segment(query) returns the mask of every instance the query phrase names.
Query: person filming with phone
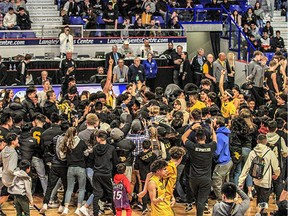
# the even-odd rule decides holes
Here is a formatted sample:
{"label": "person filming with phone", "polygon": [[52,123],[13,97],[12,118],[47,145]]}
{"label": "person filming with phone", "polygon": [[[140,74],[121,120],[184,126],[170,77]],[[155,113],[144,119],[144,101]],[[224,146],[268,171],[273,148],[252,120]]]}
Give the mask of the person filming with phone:
{"label": "person filming with phone", "polygon": [[74,48],[73,43],[73,37],[70,32],[70,28],[69,26],[65,26],[64,28],[64,32],[59,35],[60,45],[60,57],[63,58],[65,57],[68,50],[72,52],[73,52]]}

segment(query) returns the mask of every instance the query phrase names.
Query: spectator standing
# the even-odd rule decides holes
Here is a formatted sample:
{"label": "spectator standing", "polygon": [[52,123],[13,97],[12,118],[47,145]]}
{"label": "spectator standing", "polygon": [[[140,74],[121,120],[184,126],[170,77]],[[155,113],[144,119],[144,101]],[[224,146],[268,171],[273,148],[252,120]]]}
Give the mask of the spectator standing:
{"label": "spectator standing", "polygon": [[263,53],[259,51],[255,51],[253,54],[254,58],[249,62],[248,67],[248,77],[253,71],[255,66],[258,65],[262,57]]}
{"label": "spectator standing", "polygon": [[0,55],[0,85],[2,86],[9,85],[9,81],[7,69],[6,65],[3,63],[2,58]]}
{"label": "spectator standing", "polygon": [[93,203],[93,209],[94,215],[98,215],[99,211],[98,201],[102,198],[105,192],[107,199],[112,203],[112,207],[114,215],[115,215],[114,203],[112,201],[113,199],[113,188],[111,179],[112,177],[112,170],[119,162],[114,146],[107,144],[106,140],[108,136],[107,132],[102,130],[98,130],[96,134],[97,145],[93,147],[94,168],[93,183],[93,192],[94,196]]}
{"label": "spectator standing", "polygon": [[28,160],[22,160],[19,164],[19,170],[15,171],[14,174],[15,176],[12,182],[12,185],[8,188],[8,192],[14,196],[14,203],[17,214],[18,215],[22,215],[23,212],[24,214],[25,215],[30,215],[30,211],[29,204],[33,206],[33,200],[31,188],[32,186],[32,182],[31,177],[27,174],[30,173],[31,168],[30,163]]}
{"label": "spectator standing", "polygon": [[[86,25],[86,29],[96,29],[97,27],[96,22],[97,16],[94,12],[93,8],[89,8],[87,12],[87,18],[84,18],[83,21],[87,22],[85,23]],[[91,31],[90,34],[90,36],[94,36],[95,35],[91,35],[94,32],[92,31]]]}
{"label": "spectator standing", "polygon": [[204,50],[205,49],[201,48],[197,50],[197,55],[193,57],[193,59],[191,61],[191,67],[193,74],[193,83],[197,85],[198,86],[200,86],[201,81],[203,74],[203,65],[206,61],[206,58],[204,54]]}
{"label": "spectator standing", "polygon": [[[214,152],[216,151],[217,145],[216,141],[217,141],[216,135],[213,127],[211,127],[212,133],[212,142],[208,143],[206,140],[204,129],[198,127],[201,127],[199,123],[196,123],[191,127],[182,135],[182,140],[187,150],[189,155],[194,160],[190,160],[189,184],[195,197],[196,201],[197,216],[202,216],[204,211],[206,201],[207,201],[210,192],[211,186],[212,160],[213,162]],[[195,132],[196,129],[196,141],[195,143],[189,140],[188,138],[192,131]]]}
{"label": "spectator standing", "polygon": [[144,60],[142,64],[144,66],[146,81],[146,86],[149,87],[150,87],[151,91],[155,92],[154,91],[156,86],[155,87],[156,76],[157,78],[158,68],[157,63],[155,59],[153,59],[153,57],[152,53],[148,53],[147,58],[147,60]]}
{"label": "spectator standing", "polygon": [[174,55],[172,57],[174,65],[173,76],[173,80],[174,84],[179,85],[181,77],[180,76],[180,66],[183,60],[182,59],[181,55],[183,51],[183,47],[180,45],[178,45],[176,49],[176,53],[174,53]]}
{"label": "spectator standing", "polygon": [[139,56],[134,59],[134,64],[133,64],[129,67],[128,74],[128,81],[129,83],[132,82],[136,84],[140,81],[140,82],[145,84],[146,78],[145,70],[143,65],[141,64]]}
{"label": "spectator standing", "polygon": [[203,73],[204,77],[210,80],[211,82],[211,88],[212,86],[211,90],[213,91],[215,89],[216,79],[213,75],[213,64],[214,58],[212,54],[208,54],[207,56],[207,60],[203,65]]}
{"label": "spectator standing", "polygon": [[[112,29],[117,30],[118,20],[118,10],[117,12],[114,8],[113,10],[113,3],[109,1],[107,9],[104,12],[102,18],[105,23],[105,28],[108,29]],[[117,35],[117,32],[111,32],[110,31],[106,32],[107,35],[105,36],[113,36]]]}
{"label": "spectator standing", "polygon": [[29,54],[26,54],[23,61],[20,62],[17,67],[17,80],[18,84],[23,85],[29,85],[34,84],[33,78],[31,74],[28,70],[29,68],[29,64],[32,58],[33,57]]}
{"label": "spectator standing", "polygon": [[[219,88],[219,83],[222,69],[223,70],[227,70],[226,61],[226,54],[222,52],[220,54],[219,52],[218,58],[217,60],[213,62],[213,77],[215,77],[216,81],[216,87],[215,92],[218,93],[219,91],[218,86]],[[224,80],[225,85],[224,89],[227,85],[227,80],[228,82],[227,75],[226,73]]]}
{"label": "spectator standing", "polygon": [[239,178],[239,187],[243,189],[244,182],[246,178],[250,168],[252,164],[253,159],[258,156],[262,156],[265,162],[264,164],[265,166],[263,172],[263,177],[260,179],[253,178],[254,186],[257,193],[257,204],[260,203],[264,202],[268,203],[272,184],[272,178],[276,180],[280,174],[280,170],[277,158],[275,154],[271,151],[269,147],[265,146],[267,145],[267,139],[265,135],[264,134],[260,134],[257,138],[257,146],[250,152],[246,162]]}
{"label": "spectator standing", "polygon": [[184,87],[187,84],[192,82],[193,80],[193,76],[189,59],[188,54],[187,52],[182,52],[181,57],[183,61],[182,62],[180,66],[180,74],[182,74],[182,85],[180,85],[180,87]]}
{"label": "spectator standing", "polygon": [[20,30],[20,28],[17,24],[17,17],[12,7],[10,7],[4,18],[3,24],[6,29],[9,30]]}
{"label": "spectator standing", "polygon": [[129,67],[124,64],[124,59],[120,58],[118,61],[118,65],[116,65],[113,69],[113,83],[120,83],[127,82],[128,80],[128,73]]}
{"label": "spectator standing", "polygon": [[[68,88],[74,85],[76,85],[76,81],[75,77],[74,77],[77,65],[76,64],[74,60],[73,58],[72,60],[72,51],[70,50],[69,49],[66,53],[66,58],[61,61],[59,67],[59,77],[57,77],[60,82],[58,83],[62,83],[61,89],[62,95],[63,97],[67,92]],[[63,82],[62,77],[64,77],[64,81]]]}
{"label": "spectator standing", "polygon": [[72,55],[72,53],[74,49],[74,44],[73,46],[74,40],[73,42],[73,37],[70,33],[70,28],[69,26],[65,26],[64,28],[64,32],[59,35],[60,45],[60,54],[61,58],[65,57],[67,52],[70,51]]}
{"label": "spectator standing", "polygon": [[29,30],[31,29],[31,25],[32,21],[30,19],[29,15],[26,14],[28,13],[26,13],[24,8],[22,7],[19,8],[19,13],[17,15],[17,24],[20,28],[22,30]]}
{"label": "spectator standing", "polygon": [[269,64],[269,69],[265,71],[264,76],[264,78],[270,90],[277,94],[279,94],[280,90],[278,85],[277,82],[277,77],[276,79],[277,74],[276,70],[278,66],[279,63],[275,63],[277,62],[275,60],[271,60]]}
{"label": "spectator standing", "polygon": [[73,191],[76,180],[78,181],[79,186],[79,190],[77,208],[74,214],[81,215],[80,208],[84,199],[86,182],[86,176],[85,155],[88,155],[87,148],[87,146],[84,141],[80,139],[77,135],[76,128],[70,126],[66,132],[60,147],[61,151],[66,154],[68,170],[67,171],[67,190],[65,196],[65,207],[61,215],[68,215],[68,208]]}
{"label": "spectator standing", "polygon": [[105,57],[105,69],[108,70],[109,62],[110,58],[113,59],[113,63],[112,68],[116,66],[118,62],[119,59],[123,57],[122,56],[120,52],[118,52],[118,48],[117,45],[113,45],[112,48],[111,52],[107,53]]}
{"label": "spectator standing", "polygon": [[214,127],[216,127],[217,144],[217,148],[215,152],[215,158],[216,165],[213,172],[212,179],[212,187],[218,201],[222,200],[221,199],[221,189],[225,181],[228,181],[230,171],[233,165],[233,163],[230,156],[229,141],[230,131],[226,126],[225,128],[225,120],[222,116],[217,116],[215,121],[214,119]]}

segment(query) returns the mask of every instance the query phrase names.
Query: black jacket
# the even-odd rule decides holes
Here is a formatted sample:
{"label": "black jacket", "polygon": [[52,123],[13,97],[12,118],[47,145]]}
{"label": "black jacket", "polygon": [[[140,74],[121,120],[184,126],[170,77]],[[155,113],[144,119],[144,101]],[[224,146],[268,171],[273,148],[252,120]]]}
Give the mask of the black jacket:
{"label": "black jacket", "polygon": [[22,132],[19,138],[20,149],[21,155],[21,159],[23,160],[27,160],[31,162],[32,158],[35,154],[35,151],[40,149],[37,148],[38,146],[36,139],[33,138],[30,133],[26,132],[23,133]]}
{"label": "black jacket", "polygon": [[6,68],[5,64],[1,63],[0,66],[0,85],[3,86],[11,84],[9,83],[8,82],[9,79],[8,78],[7,66]]}
{"label": "black jacket", "polygon": [[129,68],[128,73],[128,82],[131,83],[129,82],[137,83],[136,76],[137,78],[137,74],[138,76],[140,81],[143,82],[147,79],[146,78],[144,67],[141,63],[139,66],[140,67],[136,67],[133,63]]}
{"label": "black jacket", "polygon": [[194,56],[194,57],[192,61],[191,68],[194,73],[196,72],[198,73],[202,73],[203,69],[202,69],[204,64],[206,61],[206,57],[204,56],[202,57],[203,65],[201,66],[198,61],[198,55]]}
{"label": "black jacket", "polygon": [[150,150],[146,152],[141,152],[136,158],[135,164],[134,166],[135,170],[139,170],[140,172],[140,179],[144,181],[145,180],[147,175],[150,171],[150,167],[152,163],[156,160],[157,160],[157,155]]}
{"label": "black jacket", "polygon": [[132,153],[135,148],[136,148],[136,144],[134,143],[130,140],[123,138],[125,139],[114,141],[113,146],[115,147],[117,154],[117,155],[120,159],[121,162],[125,163],[126,166],[132,166],[133,162],[133,157]]}
{"label": "black jacket", "polygon": [[51,127],[46,130],[42,133],[41,140],[41,147],[44,152],[43,158],[45,162],[46,163],[51,161],[55,153],[54,152],[53,145],[52,141],[54,137],[58,135],[63,133],[61,130],[60,126],[56,124],[52,124]]}
{"label": "black jacket", "polygon": [[10,113],[13,117],[17,115],[22,117],[23,119],[26,114],[26,111],[21,103],[13,102],[11,102],[8,106],[4,108],[3,113]]}
{"label": "black jacket", "polygon": [[110,176],[112,177],[113,166],[115,166],[119,163],[119,159],[115,150],[114,146],[107,144],[97,144],[97,145],[93,147],[94,168],[94,173],[97,173],[97,175],[102,176]]}
{"label": "black jacket", "polygon": [[28,15],[26,14],[22,15],[22,17],[19,13],[17,16],[17,23],[21,30],[27,30],[31,29],[31,23],[32,23]]}
{"label": "black jacket", "polygon": [[50,119],[52,113],[57,113],[58,115],[59,111],[56,105],[56,104],[48,100],[46,100],[46,101],[43,108],[43,114],[49,118]]}
{"label": "black jacket", "polygon": [[33,117],[37,112],[41,112],[41,110],[38,104],[36,105],[34,104],[32,100],[27,97],[26,97],[24,101],[22,103],[24,109],[26,113],[24,116],[24,121],[29,122],[31,122]]}
{"label": "black jacket", "polygon": [[[110,52],[106,54],[105,59],[105,69],[108,70],[110,56],[112,58],[114,62],[113,63],[113,69],[115,65],[116,66],[118,63],[114,57],[114,56],[113,52]],[[122,57],[121,53],[117,52],[118,60],[120,59],[118,58],[122,58]]]}

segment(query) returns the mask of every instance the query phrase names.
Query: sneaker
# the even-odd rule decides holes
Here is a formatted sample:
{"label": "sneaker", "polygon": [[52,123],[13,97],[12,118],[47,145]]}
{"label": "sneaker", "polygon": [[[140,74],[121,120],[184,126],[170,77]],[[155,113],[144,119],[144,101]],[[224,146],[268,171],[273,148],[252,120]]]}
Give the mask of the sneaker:
{"label": "sneaker", "polygon": [[141,215],[144,216],[147,214],[149,210],[148,209],[147,207],[145,210],[143,210]]}
{"label": "sneaker", "polygon": [[80,208],[77,208],[74,213],[80,216],[83,214],[80,212]]}
{"label": "sneaker", "polygon": [[85,216],[89,216],[89,213],[87,208],[83,205],[80,209],[79,209],[81,213]]}
{"label": "sneaker", "polygon": [[58,213],[62,213],[64,210],[64,206],[62,206],[60,205],[58,209]]}
{"label": "sneaker", "polygon": [[208,203],[205,203],[204,213],[206,214],[210,214],[211,213],[209,209]]}
{"label": "sneaker", "polygon": [[193,208],[193,204],[192,203],[188,203],[186,207],[185,208],[185,212],[188,212],[192,210]]}
{"label": "sneaker", "polygon": [[43,214],[47,211],[48,205],[46,204],[44,204],[41,209],[40,212],[42,214]]}
{"label": "sneaker", "polygon": [[64,216],[68,215],[69,209],[65,207],[61,215]]}
{"label": "sneaker", "polygon": [[49,208],[58,208],[60,205],[61,204],[57,201],[50,201],[48,205]]}
{"label": "sneaker", "polygon": [[253,195],[251,191],[249,193],[248,191],[248,196],[251,202],[252,200],[253,202]]}

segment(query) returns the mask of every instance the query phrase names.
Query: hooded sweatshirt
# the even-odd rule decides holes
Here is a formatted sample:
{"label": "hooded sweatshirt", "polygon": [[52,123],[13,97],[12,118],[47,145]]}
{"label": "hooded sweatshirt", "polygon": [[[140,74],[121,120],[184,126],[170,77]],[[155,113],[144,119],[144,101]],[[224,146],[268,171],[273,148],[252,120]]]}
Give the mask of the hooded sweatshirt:
{"label": "hooded sweatshirt", "polygon": [[75,135],[73,144],[71,151],[68,150],[67,153],[66,158],[67,156],[67,163],[68,167],[77,167],[86,168],[85,163],[85,159],[84,152],[86,151],[87,147],[87,146],[83,140],[81,140],[77,135],[76,137]]}
{"label": "hooded sweatshirt", "polygon": [[135,169],[140,171],[140,180],[145,181],[147,175],[150,171],[150,166],[156,159],[157,161],[157,155],[150,150],[146,152],[142,152],[137,156],[134,167]]}
{"label": "hooded sweatshirt", "polygon": [[94,165],[94,173],[95,173],[100,176],[111,176],[112,178],[112,174],[113,166],[115,166],[118,164],[119,160],[116,152],[114,146],[110,145],[106,143],[107,144],[97,144],[97,145],[93,147],[93,151]]}
{"label": "hooded sweatshirt", "polygon": [[32,183],[31,178],[25,171],[21,170],[18,170],[14,172],[15,177],[14,178],[11,185],[8,189],[8,191],[10,194],[21,195],[25,196],[25,194],[31,203],[33,200],[31,188],[32,188]]}
{"label": "hooded sweatshirt", "polygon": [[285,143],[285,140],[276,133],[275,132],[273,133],[267,133],[266,138],[267,136],[268,145],[266,146],[269,146],[273,151],[278,159],[279,160],[281,160],[281,158],[279,158],[278,150],[277,146],[277,142],[279,139],[280,137],[281,141],[281,149],[280,147],[282,157],[287,157],[288,151],[288,149]]}
{"label": "hooded sweatshirt", "polygon": [[3,166],[2,176],[2,180],[3,184],[7,187],[10,187],[12,183],[12,181],[14,177],[14,172],[17,167],[18,161],[18,155],[16,151],[13,147],[9,146],[7,146],[0,152],[1,156],[0,158],[2,162]]}
{"label": "hooded sweatshirt", "polygon": [[216,159],[217,157],[216,163],[219,164],[223,165],[228,163],[231,159],[230,155],[229,142],[229,134],[231,133],[229,129],[225,127],[221,127],[216,130],[217,140],[217,148],[215,152]]}
{"label": "hooded sweatshirt", "polygon": [[[236,212],[231,216],[243,216],[249,207],[250,201],[249,197],[241,190],[238,187],[237,192],[243,201],[239,204],[236,204],[234,212]],[[212,216],[227,216],[233,204],[233,201],[232,203],[228,203],[223,201],[219,203],[216,202],[216,203],[213,208],[213,211]]]}
{"label": "hooded sweatshirt", "polygon": [[264,175],[262,179],[257,179],[253,178],[253,180],[254,184],[260,187],[265,188],[271,188],[272,176],[272,174],[279,175],[280,175],[280,170],[278,160],[276,156],[272,150],[268,147],[265,145],[261,144],[257,144],[257,146],[250,152],[245,164],[242,170],[241,174],[239,178],[239,185],[243,185],[246,178],[248,174],[253,160],[256,156],[256,154],[259,156],[264,156],[262,155],[266,154],[264,158],[265,163],[264,170]]}
{"label": "hooded sweatshirt", "polygon": [[127,192],[127,194],[130,194],[131,192],[130,181],[128,179],[125,174],[117,174],[114,176],[114,180],[115,184],[117,184],[121,182],[121,180]]}

